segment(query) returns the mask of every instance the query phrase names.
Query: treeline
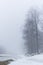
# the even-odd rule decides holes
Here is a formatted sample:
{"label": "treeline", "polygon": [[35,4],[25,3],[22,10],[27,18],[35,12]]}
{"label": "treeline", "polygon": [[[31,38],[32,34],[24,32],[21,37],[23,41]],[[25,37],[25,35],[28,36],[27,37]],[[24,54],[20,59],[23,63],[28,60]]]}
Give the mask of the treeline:
{"label": "treeline", "polygon": [[31,8],[28,12],[26,21],[23,31],[23,38],[25,41],[24,45],[26,50],[26,54],[35,55],[33,54],[38,54],[43,52],[43,39],[42,41],[43,37],[42,38],[41,40],[41,34],[43,36],[43,33],[40,32],[38,28],[38,23],[41,22],[40,19],[40,14],[38,10],[33,8]]}

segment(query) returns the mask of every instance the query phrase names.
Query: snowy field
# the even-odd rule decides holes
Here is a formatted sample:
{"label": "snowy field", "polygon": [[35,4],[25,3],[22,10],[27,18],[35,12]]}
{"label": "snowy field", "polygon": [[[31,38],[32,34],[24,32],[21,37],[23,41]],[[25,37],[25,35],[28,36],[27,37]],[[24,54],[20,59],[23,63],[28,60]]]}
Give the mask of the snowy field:
{"label": "snowy field", "polygon": [[8,65],[43,65],[43,54],[39,54],[41,55],[37,55],[30,57],[26,57],[24,56],[15,61]]}

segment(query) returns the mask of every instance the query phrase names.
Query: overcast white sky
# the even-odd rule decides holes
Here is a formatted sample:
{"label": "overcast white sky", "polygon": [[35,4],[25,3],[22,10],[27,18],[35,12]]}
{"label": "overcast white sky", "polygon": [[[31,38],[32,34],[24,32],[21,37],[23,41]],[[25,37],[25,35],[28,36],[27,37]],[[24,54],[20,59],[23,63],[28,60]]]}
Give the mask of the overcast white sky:
{"label": "overcast white sky", "polygon": [[[4,46],[8,51],[11,52],[15,54],[15,53],[19,53],[19,50],[20,48],[18,48],[23,43],[23,41],[21,37],[22,37],[22,29],[25,21],[25,18],[26,18],[25,16],[26,16],[26,14],[29,8],[30,8],[30,6],[36,6],[36,7],[38,6],[41,7],[43,3],[43,0],[0,0],[0,46]],[[17,49],[16,49],[17,48]]]}

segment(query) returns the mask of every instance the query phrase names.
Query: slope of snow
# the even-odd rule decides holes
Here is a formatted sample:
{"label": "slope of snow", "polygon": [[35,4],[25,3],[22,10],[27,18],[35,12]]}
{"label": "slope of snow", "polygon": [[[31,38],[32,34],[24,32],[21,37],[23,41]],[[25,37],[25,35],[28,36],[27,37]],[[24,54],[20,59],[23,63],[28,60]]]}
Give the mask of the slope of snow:
{"label": "slope of snow", "polygon": [[11,55],[7,54],[0,54],[0,61],[3,61],[11,59],[15,60]]}
{"label": "slope of snow", "polygon": [[25,57],[25,56],[15,61],[8,65],[43,65],[43,54],[39,54],[41,55],[37,55],[30,57]]}

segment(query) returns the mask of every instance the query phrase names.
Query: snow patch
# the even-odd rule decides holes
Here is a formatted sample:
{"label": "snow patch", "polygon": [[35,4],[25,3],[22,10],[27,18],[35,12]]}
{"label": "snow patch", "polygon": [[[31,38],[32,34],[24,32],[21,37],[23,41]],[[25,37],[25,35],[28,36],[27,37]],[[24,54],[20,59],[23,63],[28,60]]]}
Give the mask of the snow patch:
{"label": "snow patch", "polygon": [[37,55],[30,57],[25,57],[25,56],[15,61],[8,65],[43,65],[43,54],[39,55]]}

